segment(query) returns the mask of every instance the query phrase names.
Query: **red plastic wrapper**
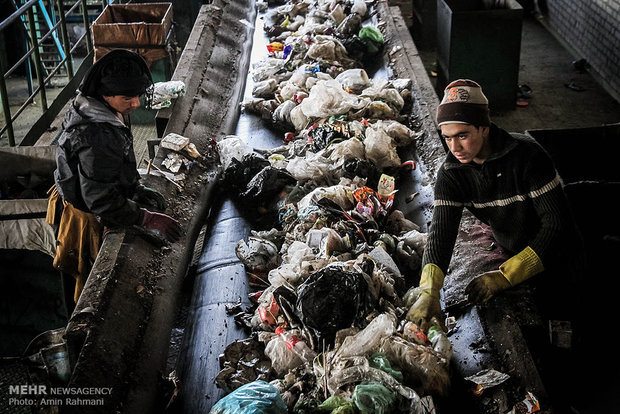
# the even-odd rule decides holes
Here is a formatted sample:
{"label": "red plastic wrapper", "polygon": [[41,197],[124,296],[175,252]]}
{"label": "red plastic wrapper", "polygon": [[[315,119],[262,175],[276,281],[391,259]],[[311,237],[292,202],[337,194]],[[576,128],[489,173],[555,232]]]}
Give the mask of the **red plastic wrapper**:
{"label": "red plastic wrapper", "polygon": [[262,322],[273,325],[277,324],[275,319],[279,314],[280,309],[274,298],[268,306],[261,305],[258,309],[259,316]]}

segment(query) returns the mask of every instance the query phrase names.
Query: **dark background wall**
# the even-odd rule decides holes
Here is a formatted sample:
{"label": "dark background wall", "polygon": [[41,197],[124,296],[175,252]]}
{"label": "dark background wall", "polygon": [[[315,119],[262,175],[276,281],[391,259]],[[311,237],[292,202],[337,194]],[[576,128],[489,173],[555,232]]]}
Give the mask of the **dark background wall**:
{"label": "dark background wall", "polygon": [[620,101],[620,0],[547,0],[543,1],[539,0],[538,4],[546,22],[568,49],[578,58],[584,58],[588,62],[590,71],[615,99]]}

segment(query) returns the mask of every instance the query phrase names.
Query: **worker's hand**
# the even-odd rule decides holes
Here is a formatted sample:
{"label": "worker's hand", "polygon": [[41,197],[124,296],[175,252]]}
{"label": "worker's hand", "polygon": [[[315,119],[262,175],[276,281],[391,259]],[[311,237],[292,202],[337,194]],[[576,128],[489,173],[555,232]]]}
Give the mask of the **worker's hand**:
{"label": "worker's hand", "polygon": [[435,295],[431,289],[424,289],[420,294],[417,300],[411,307],[406,315],[406,319],[416,324],[422,331],[427,332],[429,327],[431,326],[431,320],[434,316],[437,321],[441,321],[442,329],[444,329],[443,322],[445,319],[445,315],[442,311],[439,296],[439,292]]}
{"label": "worker's hand", "polygon": [[167,203],[163,195],[156,190],[143,185],[139,185],[136,190],[134,197],[134,199],[137,203],[146,207],[150,207],[159,211],[163,211],[167,208]]}
{"label": "worker's hand", "polygon": [[492,297],[499,292],[512,286],[508,280],[500,270],[497,270],[484,273],[478,276],[469,283],[465,290],[469,300],[473,304],[482,304],[487,302]]}
{"label": "worker's hand", "polygon": [[441,307],[440,300],[440,291],[443,286],[444,276],[442,270],[435,264],[430,263],[425,265],[422,271],[419,287],[419,296],[407,313],[406,319],[418,325],[420,329],[426,332],[431,325],[431,319],[435,317],[442,322],[446,319]]}
{"label": "worker's hand", "polygon": [[181,227],[178,221],[167,215],[146,210],[143,210],[144,216],[141,226],[148,234],[158,237],[160,239],[164,239],[172,242],[178,240],[181,235]]}

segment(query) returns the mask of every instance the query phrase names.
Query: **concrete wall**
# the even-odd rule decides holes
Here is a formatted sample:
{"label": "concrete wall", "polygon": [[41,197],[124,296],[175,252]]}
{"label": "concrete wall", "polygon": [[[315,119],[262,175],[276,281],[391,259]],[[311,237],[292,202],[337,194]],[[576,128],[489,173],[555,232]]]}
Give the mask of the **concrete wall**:
{"label": "concrete wall", "polygon": [[568,49],[578,58],[585,58],[590,66],[590,71],[615,99],[620,101],[620,0],[547,0],[538,2],[548,24],[551,28],[565,44]]}

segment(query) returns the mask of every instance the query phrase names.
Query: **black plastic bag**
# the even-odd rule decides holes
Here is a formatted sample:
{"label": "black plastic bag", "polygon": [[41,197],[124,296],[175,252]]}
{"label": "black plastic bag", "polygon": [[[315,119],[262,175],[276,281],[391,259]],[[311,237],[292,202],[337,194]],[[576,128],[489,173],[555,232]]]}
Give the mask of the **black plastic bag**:
{"label": "black plastic bag", "polygon": [[356,320],[362,317],[366,307],[368,286],[363,274],[346,271],[339,266],[327,266],[312,274],[297,290],[297,302],[296,307],[298,315],[303,322],[315,335],[320,343],[324,339],[328,345],[334,342],[335,335],[338,330],[352,326]]}

